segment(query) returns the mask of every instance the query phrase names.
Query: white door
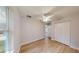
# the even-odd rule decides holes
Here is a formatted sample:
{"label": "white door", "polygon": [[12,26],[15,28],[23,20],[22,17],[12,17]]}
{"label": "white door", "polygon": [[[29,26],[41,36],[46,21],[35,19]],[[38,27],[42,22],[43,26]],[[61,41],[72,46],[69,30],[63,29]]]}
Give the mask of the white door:
{"label": "white door", "polygon": [[55,26],[55,39],[60,42],[65,44],[70,45],[70,22],[65,22],[61,23],[56,23]]}

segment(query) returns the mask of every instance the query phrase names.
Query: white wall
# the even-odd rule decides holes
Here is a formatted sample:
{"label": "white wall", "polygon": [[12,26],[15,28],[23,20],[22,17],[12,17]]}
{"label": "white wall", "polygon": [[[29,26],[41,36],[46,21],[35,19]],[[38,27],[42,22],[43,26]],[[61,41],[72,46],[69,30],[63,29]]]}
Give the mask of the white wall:
{"label": "white wall", "polygon": [[15,7],[9,7],[9,51],[11,52],[15,51],[13,52],[19,52],[19,49],[22,43],[23,44],[30,43],[40,39],[44,38],[44,26],[42,22],[36,19],[29,19],[29,20],[21,16],[20,15],[18,9]]}
{"label": "white wall", "polygon": [[63,22],[61,23],[56,23],[55,26],[55,40],[59,41],[60,42],[65,44],[70,45],[70,22]]}
{"label": "white wall", "polygon": [[77,15],[71,18],[71,46],[75,48],[78,48],[79,50],[79,15]]}
{"label": "white wall", "polygon": [[9,7],[9,51],[12,52],[19,52],[19,50],[21,42],[21,24],[20,21],[21,23],[21,18],[17,8],[15,7]]}
{"label": "white wall", "polygon": [[68,18],[63,18],[63,19],[55,21],[52,21],[52,25],[50,26],[51,28],[49,30],[49,35],[51,36],[52,40],[55,40],[61,42],[65,44],[70,45],[70,41],[69,43],[70,39],[70,31],[69,33],[70,27],[70,22]]}
{"label": "white wall", "polygon": [[36,19],[29,19],[23,18],[22,21],[22,44],[30,43],[40,39],[44,38],[44,27],[43,23]]}
{"label": "white wall", "polygon": [[[56,24],[60,23],[61,24],[61,23],[67,22],[67,21],[70,22],[70,26],[67,24],[69,27],[70,28],[70,31],[69,32],[70,32],[70,39],[67,38],[69,36],[69,34],[67,33],[68,31],[65,31],[67,35],[68,34],[68,36],[66,37],[67,40],[69,40],[69,44],[65,43],[66,44],[74,48],[78,48],[79,49],[79,15],[70,16],[62,19],[62,20],[59,21],[55,21],[52,26],[51,26],[52,28],[49,31],[51,31],[50,33],[50,35],[52,37],[53,40],[53,37],[56,38],[55,40],[59,41],[60,42],[64,43],[64,42],[67,42],[65,39],[64,42],[62,41],[63,40],[57,39],[58,37],[56,38],[56,32],[60,32],[61,31],[61,29],[59,30],[57,26],[55,26]],[[63,36],[61,34],[58,35],[62,38]],[[62,26],[64,26],[65,27],[65,25],[62,24]],[[58,29],[56,30],[55,27]],[[53,31],[53,30],[55,30]],[[51,32],[53,32],[51,33]],[[65,28],[64,28],[65,29]],[[51,31],[52,30],[52,31]]]}

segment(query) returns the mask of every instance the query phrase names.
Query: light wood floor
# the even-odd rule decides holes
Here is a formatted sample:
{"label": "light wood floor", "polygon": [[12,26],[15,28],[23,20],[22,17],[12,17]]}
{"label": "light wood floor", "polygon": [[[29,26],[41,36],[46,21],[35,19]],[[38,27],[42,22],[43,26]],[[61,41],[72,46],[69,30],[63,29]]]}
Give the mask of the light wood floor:
{"label": "light wood floor", "polygon": [[56,41],[52,40],[48,40],[47,43],[46,43],[44,39],[43,40],[39,40],[32,43],[21,46],[20,53],[78,53],[78,51],[66,45]]}

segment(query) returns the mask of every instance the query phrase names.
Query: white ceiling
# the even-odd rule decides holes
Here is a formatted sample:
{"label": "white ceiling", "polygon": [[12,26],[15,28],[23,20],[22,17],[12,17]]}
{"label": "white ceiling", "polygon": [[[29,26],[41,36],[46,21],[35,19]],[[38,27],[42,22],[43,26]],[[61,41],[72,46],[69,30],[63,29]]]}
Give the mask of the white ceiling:
{"label": "white ceiling", "polygon": [[45,13],[47,13],[53,8],[55,7],[49,6],[19,6],[18,8],[22,15],[40,15],[41,13],[41,15]]}
{"label": "white ceiling", "polygon": [[49,12],[48,14],[51,14],[63,16],[68,16],[72,14],[79,13],[79,7],[77,6],[65,6],[61,7],[63,6],[59,7],[60,6],[56,7]]}
{"label": "white ceiling", "polygon": [[22,16],[30,15],[34,17],[40,17],[46,13],[47,13],[55,7],[51,6],[20,6],[16,8],[20,9],[19,10]]}
{"label": "white ceiling", "polygon": [[[71,16],[69,15],[74,15],[78,13],[79,13],[79,7],[77,6],[21,6],[17,7],[19,10],[22,16],[30,15],[34,17],[35,18],[39,18],[43,17],[41,16],[45,14],[46,15],[54,15],[54,17],[52,18],[56,17],[54,18],[59,19],[60,18],[61,20],[61,16],[63,18],[64,17]],[[57,17],[58,17],[59,18],[57,18]]]}

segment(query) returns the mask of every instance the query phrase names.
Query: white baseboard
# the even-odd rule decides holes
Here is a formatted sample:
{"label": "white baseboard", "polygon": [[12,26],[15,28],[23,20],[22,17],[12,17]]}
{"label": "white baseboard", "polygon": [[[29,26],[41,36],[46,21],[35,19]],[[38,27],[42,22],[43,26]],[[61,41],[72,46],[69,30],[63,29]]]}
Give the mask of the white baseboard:
{"label": "white baseboard", "polygon": [[20,46],[31,43],[39,40],[43,39],[42,37],[41,39],[29,41],[30,42],[22,42]]}

